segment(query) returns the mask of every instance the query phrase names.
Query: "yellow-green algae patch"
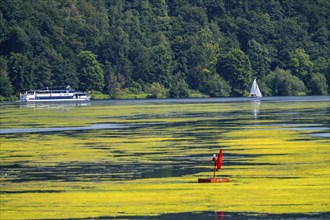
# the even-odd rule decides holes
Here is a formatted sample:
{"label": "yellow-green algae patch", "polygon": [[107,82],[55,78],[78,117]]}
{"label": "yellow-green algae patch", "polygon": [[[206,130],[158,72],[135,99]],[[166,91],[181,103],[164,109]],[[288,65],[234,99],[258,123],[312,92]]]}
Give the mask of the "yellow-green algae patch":
{"label": "yellow-green algae patch", "polygon": [[[146,127],[124,130],[102,131],[92,131],[79,133],[71,132],[44,134],[0,135],[1,146],[0,150],[1,165],[6,168],[6,173],[1,172],[0,183],[1,189],[0,210],[2,219],[34,219],[87,218],[107,216],[141,216],[168,213],[207,211],[274,213],[306,213],[329,212],[329,193],[330,175],[329,158],[330,152],[328,139],[311,138],[305,131],[284,129],[276,124],[282,122],[275,119],[263,120],[271,125],[258,124],[262,121],[245,118],[235,121],[243,124],[239,126],[229,123],[225,128],[221,122],[210,124],[210,120],[222,120],[226,118],[222,113],[228,113],[242,109],[250,110],[248,104],[241,107],[234,105],[215,104],[201,105],[141,105],[80,108],[66,112],[69,122],[56,121],[57,113],[53,111],[54,119],[37,119],[44,127],[68,124],[80,126],[93,122],[143,122],[155,120],[168,123],[181,122],[180,126]],[[74,181],[66,181],[62,178],[41,180],[31,179],[17,181],[19,174],[11,173],[10,166],[20,165],[33,168],[44,169],[70,164],[79,168],[80,164],[98,163],[129,164],[136,161],[141,164],[150,164],[149,170],[183,156],[200,157],[207,162],[210,158],[203,159],[203,155],[210,155],[217,153],[219,145],[223,147],[225,156],[224,165],[218,175],[230,177],[231,182],[218,184],[197,184],[197,178],[212,176],[212,161],[201,164],[191,164],[195,168],[201,167],[209,168],[210,172],[203,171],[176,177],[148,178],[129,178],[120,181],[110,176],[99,178],[78,173]],[[310,108],[296,104],[286,105],[287,109]],[[20,123],[25,124],[32,122],[33,112],[26,120],[23,116]],[[2,125],[8,125],[12,123],[9,116]],[[207,114],[202,117],[192,117],[188,114]],[[123,170],[121,176],[130,175],[129,170]],[[159,118],[145,118],[153,114]],[[226,155],[237,155],[232,160]],[[318,109],[325,106],[317,103]],[[229,166],[227,162],[237,162]],[[73,116],[79,112],[78,118]],[[265,109],[271,109],[266,104]]]}

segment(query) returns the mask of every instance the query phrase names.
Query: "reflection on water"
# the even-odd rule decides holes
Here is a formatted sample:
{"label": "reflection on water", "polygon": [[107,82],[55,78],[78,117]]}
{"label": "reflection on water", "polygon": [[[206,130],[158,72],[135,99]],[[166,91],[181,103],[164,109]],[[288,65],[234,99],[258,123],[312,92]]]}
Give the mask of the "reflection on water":
{"label": "reflection on water", "polygon": [[261,103],[261,101],[259,100],[253,100],[255,101],[251,101],[252,110],[254,117],[254,119],[257,119],[258,117],[260,107]]}
{"label": "reflection on water", "polygon": [[91,105],[91,102],[63,102],[57,101],[59,102],[20,102],[19,104],[21,108],[25,108],[44,109],[56,109],[63,108],[76,107],[80,107],[87,106]]}

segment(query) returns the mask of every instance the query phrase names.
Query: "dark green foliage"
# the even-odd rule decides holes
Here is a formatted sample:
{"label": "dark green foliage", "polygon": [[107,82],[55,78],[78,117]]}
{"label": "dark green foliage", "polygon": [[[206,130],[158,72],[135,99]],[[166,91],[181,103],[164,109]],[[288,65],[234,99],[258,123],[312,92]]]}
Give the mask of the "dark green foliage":
{"label": "dark green foliage", "polygon": [[110,62],[106,62],[106,64],[104,68],[105,70],[105,90],[104,88],[105,93],[110,95],[113,98],[118,98],[121,92],[121,90],[125,84],[125,80],[123,76],[124,75],[118,74],[116,76],[115,71],[111,63]]}
{"label": "dark green foliage", "polygon": [[60,57],[60,58],[54,60],[52,68],[52,73],[56,72],[57,73],[52,76],[54,83],[54,85],[58,86],[61,85],[69,85],[73,88],[78,88],[78,75],[76,71],[76,64],[72,62],[68,59],[64,59]]}
{"label": "dark green foliage", "polygon": [[261,79],[263,78],[269,73],[271,60],[269,52],[267,47],[262,45],[256,41],[252,40],[248,42],[248,48],[247,52],[251,65],[253,71],[252,73],[253,77],[255,77]]}
{"label": "dark green foliage", "polygon": [[294,75],[303,80],[306,82],[310,75],[313,67],[313,63],[311,62],[308,54],[302,49],[299,48],[294,51],[289,53],[290,58],[288,66],[291,70]]}
{"label": "dark green foliage", "polygon": [[311,95],[328,95],[328,85],[326,81],[326,77],[322,74],[318,73],[311,75],[311,80],[309,84],[310,92]]}
{"label": "dark green foliage", "polygon": [[9,78],[7,74],[6,62],[5,59],[0,57],[0,97],[10,97],[13,93],[13,89]]}
{"label": "dark green foliage", "polygon": [[329,56],[327,57],[320,57],[314,62],[313,71],[315,73],[320,73],[325,76],[326,80],[326,83],[328,87],[328,89],[327,93],[330,94],[330,58]]}
{"label": "dark green foliage", "polygon": [[217,67],[217,70],[224,79],[228,81],[231,86],[232,84],[232,96],[242,96],[246,93],[251,81],[252,71],[250,62],[248,56],[242,51],[238,49],[233,49],[219,59]]}
{"label": "dark green foliage", "polygon": [[151,48],[150,54],[151,68],[151,77],[146,81],[149,82],[158,82],[162,84],[166,87],[168,88],[172,80],[173,65],[172,62],[172,51],[169,45],[169,44],[164,36],[161,36],[161,38],[159,44]]}
{"label": "dark green foliage", "polygon": [[211,76],[210,79],[205,82],[203,87],[202,92],[203,92],[211,97],[225,97],[230,96],[231,90],[230,86],[218,75],[214,74],[216,75]]}
{"label": "dark green foliage", "polygon": [[211,72],[210,71],[206,69],[202,70],[198,69],[194,69],[189,77],[189,81],[188,81],[191,87],[192,88],[206,94],[211,97],[225,97],[230,95],[231,93],[231,89],[227,82],[222,79],[217,73]]}
{"label": "dark green foliage", "polygon": [[[0,6],[0,74],[1,80],[0,97],[10,97],[24,91],[46,87],[70,86],[82,90],[97,90],[116,98],[125,90],[134,93],[150,91],[152,97],[189,97],[191,89],[212,96],[243,96],[249,91],[253,77],[258,79],[259,85],[264,95],[302,94],[321,95],[329,94],[330,82],[329,38],[330,34],[329,26],[330,2],[325,0],[310,1],[306,0],[296,1],[290,0],[276,1],[264,0],[242,1],[220,0],[130,0],[99,0],[95,1],[41,0],[28,1],[18,0],[2,0]],[[281,81],[270,83],[269,79],[276,79]],[[293,79],[300,80],[294,84]]]}
{"label": "dark green foliage", "polygon": [[185,80],[177,76],[173,82],[173,84],[170,89],[169,92],[169,97],[174,98],[185,98],[189,97],[190,94],[189,87]]}
{"label": "dark green foliage", "polygon": [[305,95],[307,90],[302,80],[301,80],[297,77],[292,75],[289,70],[285,70],[277,68],[274,72],[272,72],[267,76],[266,81],[267,84],[272,91],[272,94],[276,96],[288,96]]}
{"label": "dark green foliage", "polygon": [[150,93],[149,97],[152,98],[165,98],[166,96],[167,91],[166,91],[165,87],[161,84],[157,82],[154,82],[149,85],[148,86],[145,90],[146,90],[146,92]]}
{"label": "dark green foliage", "polygon": [[36,83],[33,73],[33,67],[29,61],[29,57],[26,55],[22,53],[10,53],[9,59],[8,62],[8,75],[11,80],[13,86],[14,84],[15,88],[15,92],[23,92],[32,89],[34,86],[35,81]]}
{"label": "dark green foliage", "polygon": [[89,51],[81,51],[78,56],[78,63],[77,68],[79,75],[79,89],[83,90],[84,91],[93,90],[102,91],[104,86],[104,74],[102,69],[96,58],[96,55]]}

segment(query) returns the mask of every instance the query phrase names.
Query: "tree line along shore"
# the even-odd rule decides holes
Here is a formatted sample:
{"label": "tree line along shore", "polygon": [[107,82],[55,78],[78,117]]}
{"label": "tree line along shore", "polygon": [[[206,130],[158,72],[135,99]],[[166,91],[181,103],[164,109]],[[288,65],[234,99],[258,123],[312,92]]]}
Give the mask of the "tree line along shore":
{"label": "tree line along shore", "polygon": [[56,0],[3,0],[0,7],[0,100],[15,100],[21,92],[48,87],[68,86],[83,91],[93,91],[94,99],[117,98],[167,98],[244,96],[248,94],[253,79],[257,78],[260,89],[264,96],[320,95],[328,95],[330,82],[329,29],[330,2],[325,0],[251,0],[247,1],[215,0],[98,0],[94,1]]}

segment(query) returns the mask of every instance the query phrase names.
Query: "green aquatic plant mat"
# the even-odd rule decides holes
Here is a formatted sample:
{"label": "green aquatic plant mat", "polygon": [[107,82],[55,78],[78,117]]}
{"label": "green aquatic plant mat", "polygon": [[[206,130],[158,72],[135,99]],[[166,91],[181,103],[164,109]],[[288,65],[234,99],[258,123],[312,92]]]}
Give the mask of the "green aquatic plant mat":
{"label": "green aquatic plant mat", "polygon": [[[262,112],[255,119],[249,103],[241,105],[234,104],[212,103],[211,104],[159,105],[150,104],[140,105],[90,106],[69,109],[65,111],[56,109],[35,109],[28,111],[24,109],[15,109],[6,112],[0,128],[20,128],[38,122],[40,127],[81,126],[96,123],[135,123],[139,126],[124,129],[77,131],[42,133],[4,134],[0,135],[1,183],[1,219],[50,219],[95,218],[121,216],[154,216],[166,213],[197,212],[212,211],[267,213],[310,213],[329,212],[329,150],[329,139],[312,137],[317,126],[301,129],[302,125],[296,122],[302,117],[292,117],[292,114],[300,115],[307,111],[327,109],[327,103],[315,103],[313,107],[304,103],[287,104],[287,111],[292,111],[291,116],[285,115],[281,117],[270,116],[274,110],[282,112],[282,105],[278,109],[274,103],[262,104]],[[212,154],[217,152],[221,145],[224,152],[224,164],[217,176],[229,177],[232,182],[217,184],[198,184],[196,179],[212,176]],[[327,117],[320,113],[319,117],[302,115],[305,124],[320,124]],[[24,111],[28,115],[15,119],[15,115]],[[50,117],[42,117],[46,112],[50,112]]]}

